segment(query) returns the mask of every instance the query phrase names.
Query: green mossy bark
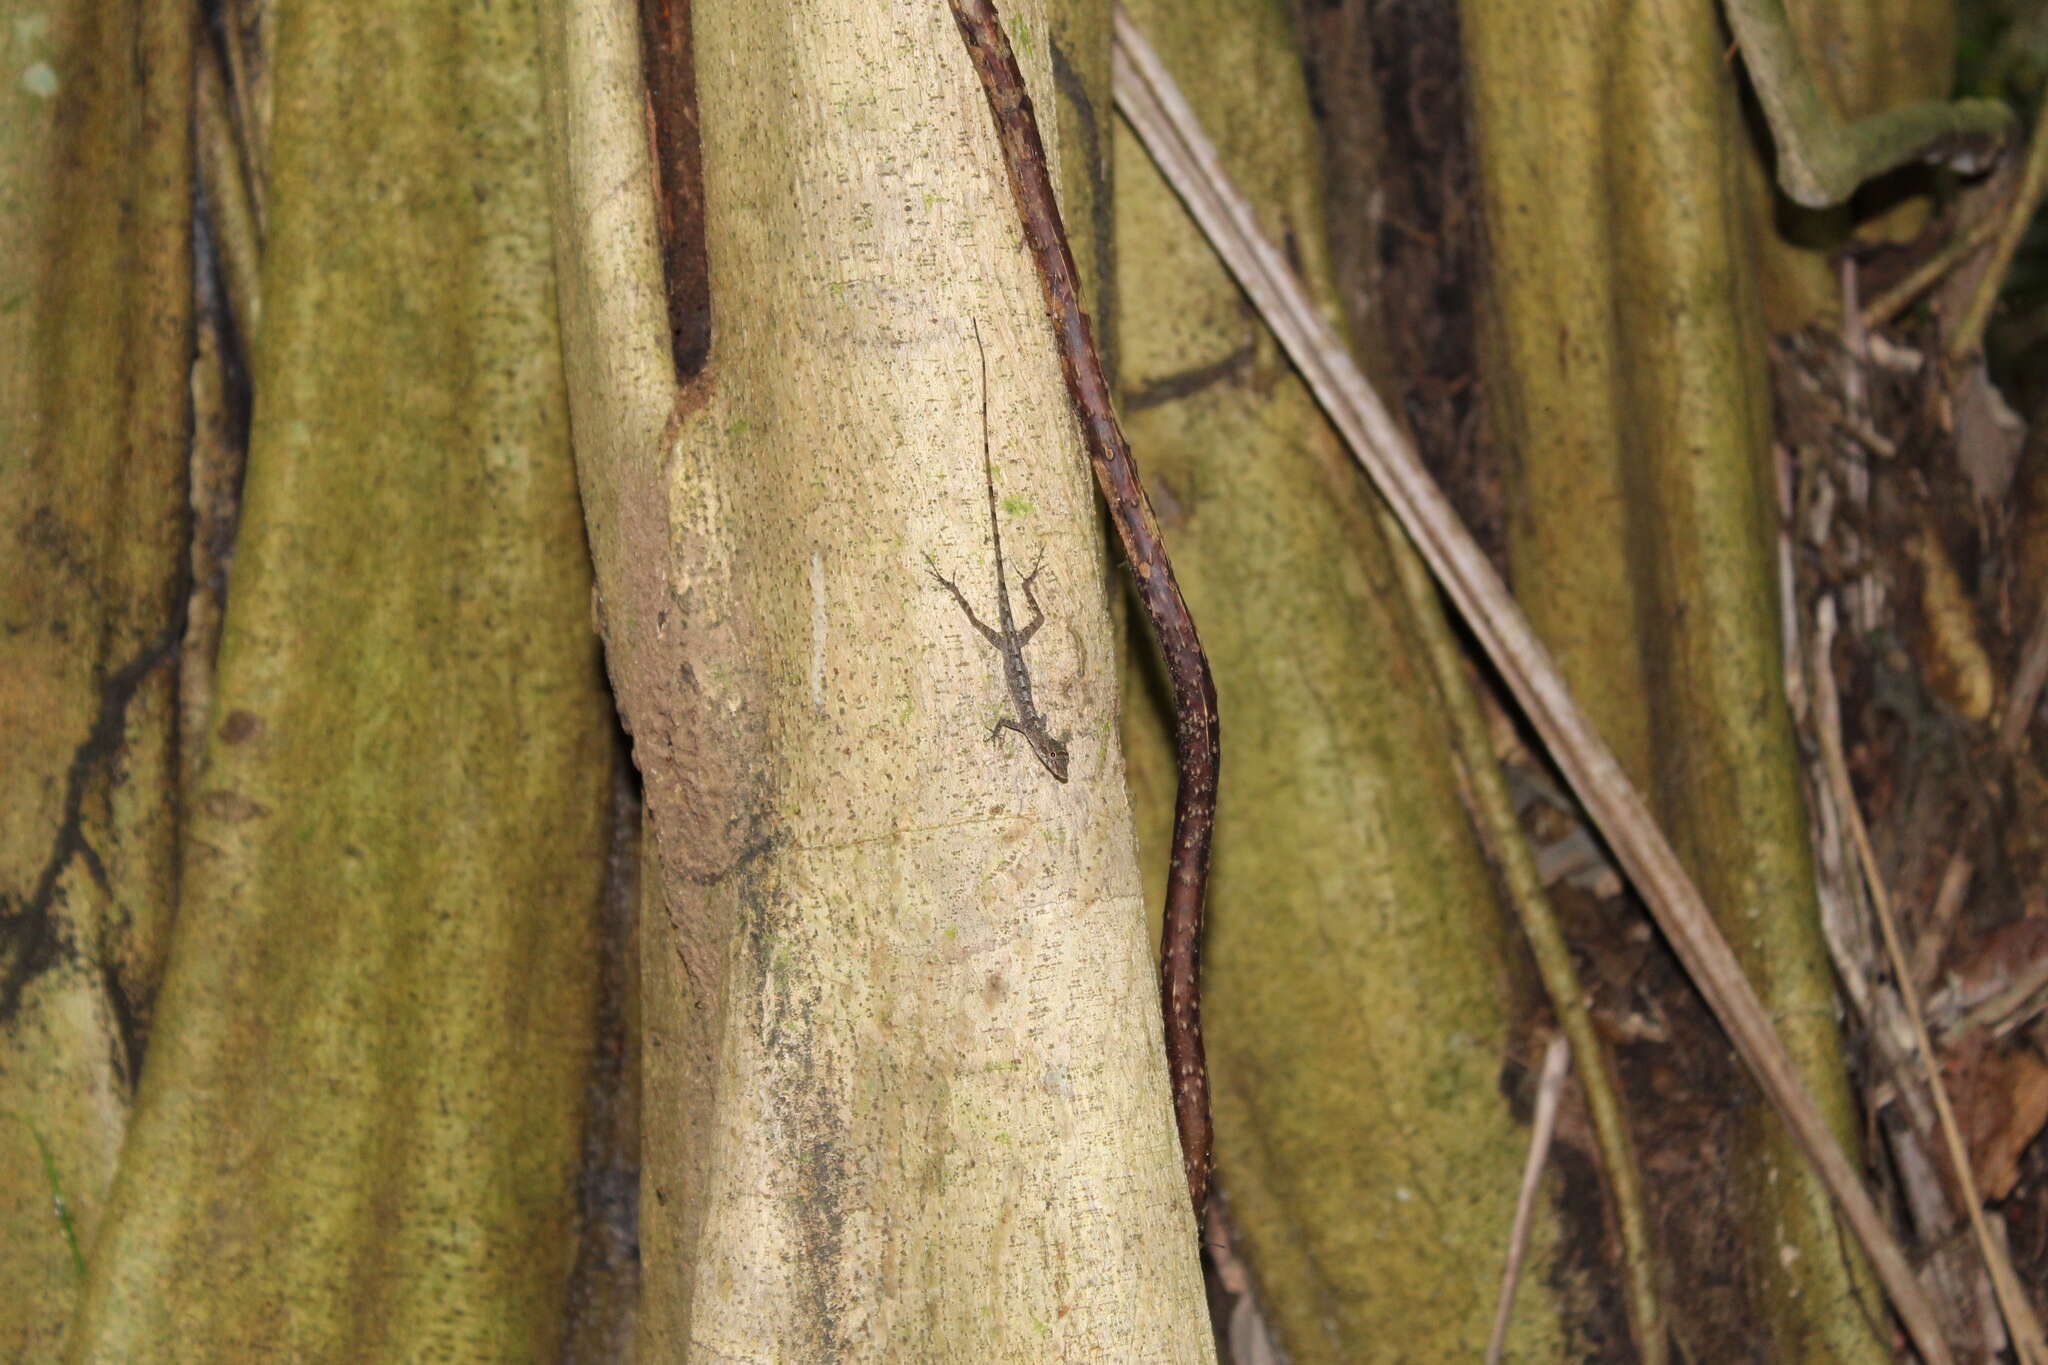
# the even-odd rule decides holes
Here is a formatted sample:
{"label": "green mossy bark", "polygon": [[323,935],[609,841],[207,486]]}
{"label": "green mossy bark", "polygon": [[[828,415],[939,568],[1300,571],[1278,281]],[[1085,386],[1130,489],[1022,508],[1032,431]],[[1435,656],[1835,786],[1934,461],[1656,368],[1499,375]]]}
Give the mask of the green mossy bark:
{"label": "green mossy bark", "polygon": [[133,1072],[177,897],[174,648],[183,588],[187,366],[191,344],[189,103],[192,13],[177,4],[0,4],[0,345],[0,727],[0,1287],[0,1360],[53,1360],[82,1279],[78,1257],[90,1242],[126,1128]]}
{"label": "green mossy bark", "polygon": [[[1222,780],[1204,967],[1204,1017],[1215,1093],[1218,1182],[1280,1341],[1295,1362],[1448,1360],[1481,1355],[1528,1136],[1502,1098],[1503,1057],[1510,1052],[1509,935],[1455,788],[1449,731],[1362,478],[1305,388],[1127,129],[1119,129],[1116,203],[1125,422],[1215,673],[1223,732]],[[1218,145],[1224,164],[1334,314],[1320,198],[1320,157],[1284,4],[1131,5]],[[1544,1200],[1510,1345],[1514,1360],[1582,1359],[1564,1320],[1593,1297],[1553,1255],[1560,1230]],[[1134,791],[1150,865],[1148,887],[1161,887],[1175,780],[1156,695],[1138,675],[1126,704]]]}
{"label": "green mossy bark", "polygon": [[253,347],[254,429],[214,700],[185,843],[183,903],[135,1116],[70,1343],[72,1361],[534,1361],[556,1351],[568,1268],[596,966],[593,940],[605,862],[609,718],[589,615],[589,576],[572,473],[550,275],[535,19],[527,7],[478,4],[392,13],[317,2],[292,8],[279,31],[269,156],[263,328]]}
{"label": "green mossy bark", "polygon": [[[1952,89],[1957,25],[1954,0],[1786,0],[1799,52],[1823,97],[1839,117],[1849,121],[1914,101],[1946,98]],[[1778,192],[1769,164],[1761,155],[1743,159],[1743,189],[1757,254],[1761,296],[1771,331],[1782,332],[1840,318],[1842,284],[1834,260],[1856,230],[1856,214],[1848,207],[1812,211],[1792,204]],[[1856,234],[1867,239],[1905,241],[1926,225],[1928,204],[1924,197],[1909,198]],[[1771,135],[1754,111],[1744,126],[1745,142],[1767,151]]]}
{"label": "green mossy bark", "polygon": [[[1853,1145],[1854,1133],[1780,671],[1767,474],[1770,431],[1753,258],[1741,216],[1736,107],[1711,14],[1689,4],[1528,6],[1469,4],[1464,17],[1497,301],[1491,385],[1507,443],[1521,454],[1509,534],[1517,594],[1589,714],[1650,797],[1839,1135]],[[1780,1125],[1758,1104],[1746,1110],[1733,1173],[1774,1361],[1886,1359],[1868,1320],[1863,1276],[1848,1269],[1826,1197]]]}

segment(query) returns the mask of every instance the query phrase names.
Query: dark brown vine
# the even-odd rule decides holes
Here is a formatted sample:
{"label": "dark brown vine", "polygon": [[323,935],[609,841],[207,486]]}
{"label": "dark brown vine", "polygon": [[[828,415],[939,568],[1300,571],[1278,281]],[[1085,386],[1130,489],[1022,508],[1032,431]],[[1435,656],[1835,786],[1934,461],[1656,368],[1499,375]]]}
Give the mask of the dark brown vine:
{"label": "dark brown vine", "polygon": [[1164,658],[1174,705],[1178,784],[1160,963],[1165,1040],[1184,1166],[1197,1224],[1201,1224],[1210,1172],[1211,1126],[1200,1016],[1199,955],[1219,759],[1218,708],[1209,666],[1170,565],[1154,514],[1115,416],[1088,318],[1080,305],[1075,267],[1057,206],[1031,101],[990,0],[949,0],[989,104],[1028,248],[1035,262],[1069,390],[1088,447],[1095,477],[1112,515],[1138,593]]}

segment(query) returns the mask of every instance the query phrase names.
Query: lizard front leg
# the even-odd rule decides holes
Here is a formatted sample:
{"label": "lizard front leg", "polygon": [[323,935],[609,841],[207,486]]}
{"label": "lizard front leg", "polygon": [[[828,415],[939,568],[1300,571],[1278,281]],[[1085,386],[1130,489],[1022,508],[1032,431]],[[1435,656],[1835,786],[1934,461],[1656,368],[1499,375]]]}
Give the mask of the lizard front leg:
{"label": "lizard front leg", "polygon": [[940,574],[929,554],[926,559],[928,573],[936,582],[950,593],[976,630],[993,645],[1002,650],[1005,644],[1005,638],[1002,633],[990,627],[979,618],[955,582]]}

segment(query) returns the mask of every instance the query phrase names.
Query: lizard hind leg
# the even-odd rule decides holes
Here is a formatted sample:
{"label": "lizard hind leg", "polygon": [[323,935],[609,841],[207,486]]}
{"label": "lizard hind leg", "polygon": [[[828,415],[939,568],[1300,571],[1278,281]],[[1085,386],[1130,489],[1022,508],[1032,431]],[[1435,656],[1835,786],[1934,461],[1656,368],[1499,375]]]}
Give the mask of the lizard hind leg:
{"label": "lizard hind leg", "polygon": [[1032,612],[1032,619],[1016,631],[1019,648],[1029,643],[1044,623],[1046,615],[1035,596],[1034,586],[1043,564],[1043,547],[1032,568],[1024,577],[1020,585],[1026,601]]}

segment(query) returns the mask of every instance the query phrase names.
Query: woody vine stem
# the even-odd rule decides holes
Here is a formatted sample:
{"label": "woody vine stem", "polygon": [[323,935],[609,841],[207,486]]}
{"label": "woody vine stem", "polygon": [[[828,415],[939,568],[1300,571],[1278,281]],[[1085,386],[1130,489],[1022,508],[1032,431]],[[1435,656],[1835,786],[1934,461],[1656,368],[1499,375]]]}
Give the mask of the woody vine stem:
{"label": "woody vine stem", "polygon": [[1056,203],[1031,100],[990,0],[948,0],[988,102],[1028,249],[1036,266],[1069,392],[1089,451],[1095,478],[1111,512],[1137,591],[1163,655],[1174,705],[1178,782],[1160,961],[1165,1040],[1185,1172],[1198,1228],[1202,1221],[1210,1170],[1211,1127],[1199,1005],[1199,949],[1216,793],[1219,733],[1216,698],[1209,667],[1167,557],[1156,520],[1115,415],[1087,316],[1080,306],[1076,270]]}

